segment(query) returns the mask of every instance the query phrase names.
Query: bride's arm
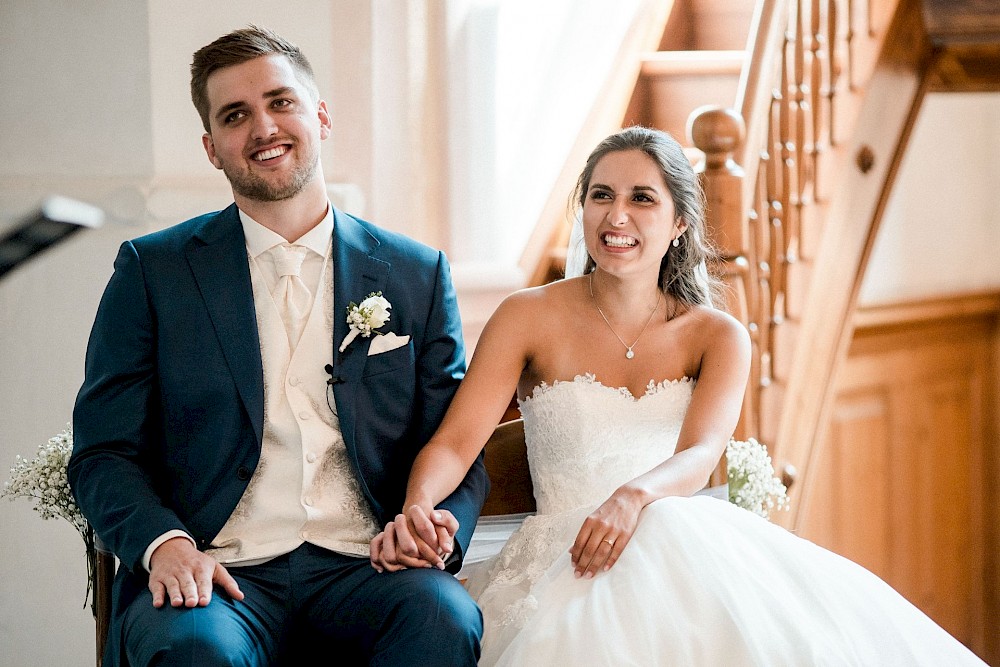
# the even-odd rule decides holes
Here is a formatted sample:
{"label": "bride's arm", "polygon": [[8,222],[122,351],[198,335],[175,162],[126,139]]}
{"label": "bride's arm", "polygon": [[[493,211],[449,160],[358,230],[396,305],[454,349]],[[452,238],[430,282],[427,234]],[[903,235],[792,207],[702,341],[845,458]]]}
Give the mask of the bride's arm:
{"label": "bride's arm", "polygon": [[661,465],[627,485],[637,493],[645,505],[668,495],[692,495],[704,487],[723,454],[739,420],[750,366],[750,339],[745,327],[735,319],[722,313],[717,313],[707,337],[708,343],[702,355],[697,383],[680,432],[675,454]]}
{"label": "bride's arm", "polygon": [[523,323],[530,320],[534,297],[524,293],[516,293],[503,302],[484,328],[468,370],[439,428],[416,458],[410,473],[403,511],[372,543],[372,563],[376,568],[393,570],[429,564],[440,567],[443,563],[441,551],[448,552],[450,544],[439,545],[441,535],[432,519],[434,508],[458,486],[482,449],[510,402],[528,358],[528,338]]}
{"label": "bride's arm", "polygon": [[722,455],[739,419],[750,363],[750,339],[743,325],[730,316],[716,312],[703,336],[708,341],[701,357],[697,383],[680,432],[675,454],[655,468],[623,485],[585,521],[570,552],[578,576],[590,576],[613,566],[634,533],[640,510],[653,501],[669,496],[690,496],[704,487]]}

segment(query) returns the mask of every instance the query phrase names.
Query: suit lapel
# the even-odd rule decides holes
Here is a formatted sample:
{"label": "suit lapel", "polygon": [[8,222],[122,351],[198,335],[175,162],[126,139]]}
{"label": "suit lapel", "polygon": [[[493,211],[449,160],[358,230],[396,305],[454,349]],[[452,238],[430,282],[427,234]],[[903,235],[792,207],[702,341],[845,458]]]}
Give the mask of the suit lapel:
{"label": "suit lapel", "polygon": [[359,303],[371,293],[384,290],[390,269],[388,263],[373,256],[380,243],[352,217],[334,209],[335,216],[332,252],[334,275],[334,299],[333,376],[342,380],[333,386],[342,432],[349,449],[353,449],[355,416],[354,399],[363,371],[371,338],[358,337],[341,353],[338,348],[350,329],[345,321],[349,302]]}
{"label": "suit lapel", "polygon": [[245,240],[237,209],[235,204],[209,219],[195,235],[187,250],[188,261],[213,324],[216,335],[245,408],[250,417],[258,443],[262,442],[263,416],[263,374],[255,310]]}

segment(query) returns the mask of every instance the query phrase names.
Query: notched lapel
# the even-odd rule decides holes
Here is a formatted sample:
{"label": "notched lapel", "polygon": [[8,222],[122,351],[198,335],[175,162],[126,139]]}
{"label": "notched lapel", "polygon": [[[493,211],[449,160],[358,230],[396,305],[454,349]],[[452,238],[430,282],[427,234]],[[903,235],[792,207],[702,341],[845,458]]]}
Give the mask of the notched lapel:
{"label": "notched lapel", "polygon": [[358,303],[371,293],[384,290],[391,267],[389,263],[375,257],[380,242],[352,217],[334,209],[335,219],[332,251],[334,274],[333,376],[342,381],[334,385],[334,394],[340,419],[341,430],[350,450],[354,447],[354,394],[364,368],[371,339],[358,336],[342,353],[338,349],[349,329],[346,320],[346,310],[350,302]]}
{"label": "notched lapel", "polygon": [[262,441],[263,417],[263,374],[257,325],[245,240],[236,207],[232,205],[207,224],[192,242],[187,251],[188,261],[213,324],[220,345],[242,400],[251,420],[258,442]]}
{"label": "notched lapel", "polygon": [[333,244],[334,284],[334,374],[345,380],[358,379],[362,373],[370,339],[359,336],[341,353],[338,349],[349,330],[346,320],[347,307],[351,302],[359,303],[371,293],[383,291],[391,268],[390,264],[374,256],[380,243],[351,217],[335,210],[335,224]]}

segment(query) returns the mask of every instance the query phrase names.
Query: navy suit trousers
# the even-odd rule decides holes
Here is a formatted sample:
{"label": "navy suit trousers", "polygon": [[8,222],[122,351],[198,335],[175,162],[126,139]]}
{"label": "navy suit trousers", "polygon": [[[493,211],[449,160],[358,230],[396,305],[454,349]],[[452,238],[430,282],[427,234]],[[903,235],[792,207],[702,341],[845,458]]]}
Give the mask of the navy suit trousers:
{"label": "navy suit trousers", "polygon": [[124,644],[131,665],[225,666],[316,665],[474,666],[478,658],[482,626],[481,612],[462,586],[451,574],[434,569],[414,569],[378,574],[366,559],[342,555],[305,543],[292,552],[259,565],[229,568],[246,599],[236,603],[217,587],[208,607],[153,608],[149,591],[135,599],[125,613]]}

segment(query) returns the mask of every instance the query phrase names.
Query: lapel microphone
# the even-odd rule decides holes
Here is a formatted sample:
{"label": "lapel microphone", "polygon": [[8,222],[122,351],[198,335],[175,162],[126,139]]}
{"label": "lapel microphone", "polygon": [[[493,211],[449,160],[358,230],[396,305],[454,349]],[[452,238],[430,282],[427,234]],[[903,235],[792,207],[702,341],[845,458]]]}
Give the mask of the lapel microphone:
{"label": "lapel microphone", "polygon": [[343,383],[346,381],[339,376],[333,374],[333,368],[331,364],[324,365],[324,369],[331,377],[325,382],[331,387],[334,385]]}

